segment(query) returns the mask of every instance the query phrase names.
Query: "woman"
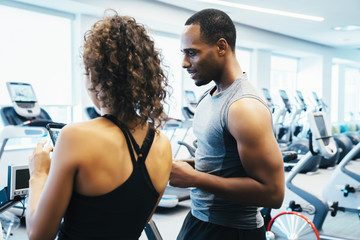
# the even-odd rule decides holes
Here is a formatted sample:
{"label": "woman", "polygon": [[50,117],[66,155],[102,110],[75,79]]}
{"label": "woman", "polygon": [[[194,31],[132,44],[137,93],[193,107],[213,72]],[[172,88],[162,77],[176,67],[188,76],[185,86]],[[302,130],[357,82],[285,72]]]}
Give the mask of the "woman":
{"label": "woman", "polygon": [[[54,149],[48,146],[43,142],[38,144],[30,158],[30,188],[26,218],[27,230],[29,239],[53,239],[58,235],[58,239],[138,239],[144,227],[151,217],[166,187],[171,169],[172,157],[170,142],[158,129],[164,116],[162,103],[166,96],[167,79],[160,65],[160,55],[154,48],[154,43],[149,37],[144,27],[136,22],[133,18],[120,16],[116,12],[111,16],[105,17],[94,24],[86,34],[83,55],[86,77],[86,87],[93,102],[101,111],[103,116],[87,122],[71,124],[64,127]],[[51,161],[48,154],[54,150]]]}

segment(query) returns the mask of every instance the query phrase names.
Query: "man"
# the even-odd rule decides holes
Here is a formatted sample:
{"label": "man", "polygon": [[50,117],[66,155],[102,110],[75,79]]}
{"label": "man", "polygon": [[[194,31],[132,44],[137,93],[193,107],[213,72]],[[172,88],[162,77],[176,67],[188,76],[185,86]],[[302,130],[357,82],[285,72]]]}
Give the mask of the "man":
{"label": "man", "polygon": [[186,218],[177,239],[252,239],[265,239],[265,232],[263,220],[258,207],[280,208],[284,195],[284,171],[281,153],[273,133],[271,113],[248,80],[246,74],[243,73],[235,55],[236,29],[228,15],[221,11],[213,9],[206,9],[196,13],[187,20],[181,37],[183,57],[183,66],[191,76],[197,86],[205,85],[213,81],[216,86],[206,92],[199,102],[193,122],[193,130],[198,142],[195,158],[195,169],[185,161],[174,161],[170,181],[171,185],[184,188],[194,187],[191,193],[191,211]]}

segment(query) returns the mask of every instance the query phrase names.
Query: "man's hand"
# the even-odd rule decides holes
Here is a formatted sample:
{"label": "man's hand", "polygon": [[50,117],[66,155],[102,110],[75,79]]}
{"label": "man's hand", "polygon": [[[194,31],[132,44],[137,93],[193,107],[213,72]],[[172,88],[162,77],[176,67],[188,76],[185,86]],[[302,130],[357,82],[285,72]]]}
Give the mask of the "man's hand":
{"label": "man's hand", "polygon": [[185,188],[191,187],[195,187],[195,178],[197,173],[191,165],[186,162],[178,160],[174,160],[172,166],[169,182],[171,186]]}
{"label": "man's hand", "polygon": [[195,160],[193,159],[185,159],[183,160],[179,160],[177,161],[182,161],[187,163],[191,165],[193,169],[194,167],[195,169]]}

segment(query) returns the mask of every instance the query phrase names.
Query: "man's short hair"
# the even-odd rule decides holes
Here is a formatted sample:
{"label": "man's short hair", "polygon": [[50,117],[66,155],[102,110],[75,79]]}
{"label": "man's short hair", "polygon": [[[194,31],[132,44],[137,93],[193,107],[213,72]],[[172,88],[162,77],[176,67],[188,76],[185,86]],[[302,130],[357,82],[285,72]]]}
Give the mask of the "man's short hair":
{"label": "man's short hair", "polygon": [[204,9],[194,14],[186,21],[185,25],[198,24],[200,25],[200,38],[208,44],[215,44],[221,38],[225,38],[233,52],[235,50],[236,38],[236,29],[234,24],[230,17],[224,12],[216,9]]}

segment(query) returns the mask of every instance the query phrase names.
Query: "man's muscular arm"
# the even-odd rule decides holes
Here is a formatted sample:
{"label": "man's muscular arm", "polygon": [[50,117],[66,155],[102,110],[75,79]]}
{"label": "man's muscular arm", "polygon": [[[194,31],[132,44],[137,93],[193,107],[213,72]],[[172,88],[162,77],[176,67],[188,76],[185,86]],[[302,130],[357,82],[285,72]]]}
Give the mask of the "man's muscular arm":
{"label": "man's muscular arm", "polygon": [[174,161],[170,181],[170,185],[181,187],[195,187],[232,201],[245,205],[260,206],[276,208],[280,207],[282,203],[284,195],[284,171],[281,153],[275,138],[273,134],[271,116],[268,110],[262,103],[255,99],[249,98],[244,98],[233,103],[230,107],[228,117],[228,127],[231,134],[236,140],[241,161],[243,166],[249,177],[225,178],[209,174],[198,172],[193,169],[185,163]]}

